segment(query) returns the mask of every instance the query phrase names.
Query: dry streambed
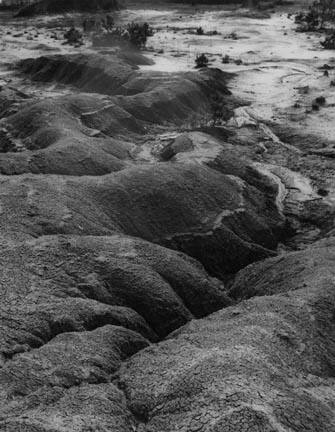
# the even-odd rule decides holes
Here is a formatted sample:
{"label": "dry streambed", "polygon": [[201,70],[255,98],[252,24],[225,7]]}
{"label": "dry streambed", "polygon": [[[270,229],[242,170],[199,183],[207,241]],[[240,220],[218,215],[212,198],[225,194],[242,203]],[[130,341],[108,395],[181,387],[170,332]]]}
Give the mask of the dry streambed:
{"label": "dry streambed", "polygon": [[[85,46],[78,51],[65,50],[40,57],[22,51],[15,73],[2,64],[5,81],[0,93],[0,181],[1,301],[0,314],[0,430],[36,432],[94,431],[147,432],[177,431],[333,432],[335,428],[334,263],[333,212],[334,160],[331,156],[331,125],[322,128],[331,112],[329,88],[319,68],[327,54],[315,50],[314,41],[293,32],[291,22],[278,15],[264,21],[231,12],[170,10],[167,16],[160,10],[123,11],[120,20],[139,15],[159,28],[152,40],[154,64],[141,55],[114,51],[94,52]],[[225,102],[224,126],[212,128],[206,124],[214,92]],[[235,75],[216,69],[193,71],[193,55],[196,51],[213,53],[213,64]],[[313,96],[322,90],[328,102],[318,113],[305,112]],[[190,34],[198,24],[223,33],[212,37]],[[222,64],[217,52],[226,53],[243,59],[243,65]],[[18,36],[16,57],[24,44],[31,49],[24,36]],[[234,31],[242,37],[232,40],[223,36]],[[176,56],[174,44],[178,45],[182,55]],[[307,95],[298,88],[309,85]],[[292,109],[297,100],[302,107]]]}

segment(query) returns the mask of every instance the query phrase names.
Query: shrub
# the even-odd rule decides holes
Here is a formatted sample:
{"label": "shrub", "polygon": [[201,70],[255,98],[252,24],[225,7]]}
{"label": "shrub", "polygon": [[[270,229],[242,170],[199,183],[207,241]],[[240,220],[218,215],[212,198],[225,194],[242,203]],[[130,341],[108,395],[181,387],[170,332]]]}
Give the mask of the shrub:
{"label": "shrub", "polygon": [[238,36],[236,32],[234,31],[232,32],[225,37],[228,39],[237,40],[238,38]]}
{"label": "shrub", "polygon": [[222,63],[227,64],[230,62],[230,58],[229,55],[226,54],[222,59]]}
{"label": "shrub", "polygon": [[195,58],[196,68],[203,68],[208,66],[209,61],[208,57],[204,54],[200,54],[202,55],[197,55],[196,60]]}
{"label": "shrub", "polygon": [[105,29],[109,31],[113,29],[114,25],[114,19],[112,15],[108,14],[107,14],[104,21],[104,25]]}
{"label": "shrub", "polygon": [[319,195],[325,197],[329,195],[329,191],[327,189],[320,187],[317,192]]}
{"label": "shrub", "polygon": [[211,114],[211,118],[213,125],[214,126],[215,126],[223,120],[224,116],[224,110],[225,110],[223,97],[217,93],[212,96],[211,105],[210,103]]}
{"label": "shrub", "polygon": [[73,44],[80,44],[84,43],[82,41],[83,36],[81,32],[73,27],[72,26],[64,35],[65,40],[66,38],[66,43]]}
{"label": "shrub", "polygon": [[316,31],[319,27],[320,29],[320,18],[317,12],[312,10],[311,10],[305,15],[304,15],[300,23],[300,27],[297,29],[300,31]]}
{"label": "shrub", "polygon": [[320,42],[323,47],[323,48],[328,49],[335,49],[335,31],[333,31],[330,35],[326,36],[324,40]]}
{"label": "shrub", "polygon": [[129,49],[129,44],[138,48],[144,48],[146,44],[148,37],[153,35],[153,31],[147,23],[141,24],[133,22],[128,24],[124,27],[115,27],[111,16],[109,20],[103,20],[104,25],[107,32],[102,32],[100,27],[100,34],[96,35],[93,39],[93,44],[96,46],[103,46],[122,45],[127,44]]}
{"label": "shrub", "polygon": [[326,101],[325,97],[324,96],[320,96],[315,99],[315,103],[316,103],[321,106],[325,105]]}
{"label": "shrub", "polygon": [[204,35],[204,31],[202,27],[200,27],[196,29],[197,36],[198,35]]}
{"label": "shrub", "polygon": [[146,44],[147,40],[147,38],[153,35],[153,31],[150,27],[148,23],[141,24],[133,22],[129,24],[128,23],[126,30],[125,37],[129,37],[129,41],[135,46],[139,48],[143,48]]}

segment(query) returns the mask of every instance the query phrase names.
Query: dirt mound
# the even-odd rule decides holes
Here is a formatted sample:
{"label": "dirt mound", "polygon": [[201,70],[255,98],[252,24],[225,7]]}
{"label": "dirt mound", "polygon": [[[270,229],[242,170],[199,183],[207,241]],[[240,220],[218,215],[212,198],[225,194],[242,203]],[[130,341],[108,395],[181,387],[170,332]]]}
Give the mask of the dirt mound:
{"label": "dirt mound", "polygon": [[[20,316],[20,325],[13,326],[8,320],[8,328],[1,345],[5,353],[9,357],[15,343],[32,347],[41,346],[59,333],[70,331],[90,330],[103,324],[119,325],[140,333],[148,339],[156,340],[158,334],[161,338],[193,317],[201,317],[229,303],[222,284],[208,276],[199,263],[183,254],[137,239],[118,235],[105,237],[67,236],[43,237],[36,241],[22,242],[13,246],[2,244],[6,250],[1,257],[1,266],[11,268],[12,277],[7,280],[8,298],[4,295],[3,312],[10,306],[16,310],[15,317]],[[10,293],[15,293],[15,299],[11,299]]]}
{"label": "dirt mound", "polygon": [[[72,94],[39,100],[24,99],[15,105],[15,110],[4,112],[0,124],[0,170],[2,174],[19,174],[27,172],[73,175],[99,175],[121,170],[133,163],[133,156],[139,149],[128,141],[138,142],[140,137],[165,126],[185,126],[192,119],[200,120],[208,111],[212,93],[218,93],[225,100],[227,117],[231,115],[235,106],[241,103],[233,97],[227,89],[228,75],[218,70],[210,70],[193,73],[167,74],[163,73],[139,73],[134,65],[144,59],[139,53],[134,59],[128,52],[106,56],[93,54],[52,56],[26,60],[20,63],[20,68],[34,79],[45,82],[54,82],[72,87]],[[12,106],[11,98],[7,103]],[[3,97],[6,101],[6,90]]]}
{"label": "dirt mound", "polygon": [[84,91],[88,91],[105,94],[113,94],[121,92],[120,87],[128,81],[130,77],[138,68],[137,64],[150,64],[150,61],[138,53],[126,55],[103,55],[90,53],[92,54],[81,54],[59,55],[45,56],[34,59],[25,59],[18,63],[18,67],[23,73],[31,75],[32,80],[46,82],[57,82],[63,84],[70,84]]}
{"label": "dirt mound", "polygon": [[[0,173],[5,174],[20,174],[25,172],[40,173],[50,173],[70,175],[100,175],[122,169],[131,162],[134,145],[121,138],[113,138],[104,134],[99,130],[87,127],[81,120],[82,113],[102,108],[107,102],[97,97],[86,95],[74,95],[33,102],[26,102],[14,114],[4,117],[0,122]],[[118,133],[130,134],[130,115],[119,109],[115,109],[115,117],[109,121],[109,130],[118,130]],[[133,123],[133,131],[141,131],[134,118]],[[128,130],[125,125],[129,126]]]}
{"label": "dirt mound", "polygon": [[19,62],[17,66],[20,71],[30,76],[33,80],[45,82],[54,82],[71,85],[83,91],[88,92],[100,93],[106,95],[118,95],[117,101],[120,106],[135,117],[146,121],[157,122],[176,120],[181,116],[182,119],[200,109],[207,109],[213,95],[219,95],[224,99],[228,118],[232,113],[232,109],[239,105],[239,101],[232,97],[230,92],[227,88],[227,82],[231,75],[218,69],[209,69],[203,70],[198,73],[182,73],[168,74],[160,72],[147,74],[138,72],[138,65],[151,63],[146,58],[137,52],[120,53],[96,54],[79,54],[46,56],[35,59],[27,59]]}
{"label": "dirt mound", "polygon": [[47,0],[40,0],[36,2],[19,10],[19,12],[15,15],[18,17],[28,17],[39,14],[47,14],[71,12],[95,12],[99,10],[113,10],[118,9],[119,4],[117,0]]}
{"label": "dirt mound", "polygon": [[28,95],[14,88],[9,85],[5,86],[0,86],[0,118],[4,116],[10,115],[10,114],[15,107],[19,105],[28,99],[30,99]]}
{"label": "dirt mound", "polygon": [[135,236],[183,251],[201,261],[208,271],[219,276],[235,272],[249,263],[274,254],[269,250],[275,248],[285,221],[276,209],[267,210],[267,197],[260,191],[237,178],[224,175],[215,170],[196,164],[168,164],[137,166],[109,175],[98,177],[65,178],[52,176],[37,177],[25,176],[2,179],[4,190],[2,197],[2,205],[5,210],[0,216],[3,236],[21,235],[68,234],[107,235],[117,232]]}
{"label": "dirt mound", "polygon": [[[294,252],[281,256],[269,259],[259,263],[252,264],[241,271],[236,278],[233,285],[230,290],[230,295],[239,300],[247,299],[254,296],[272,295],[300,289],[306,287],[321,285],[331,283],[332,277],[331,269],[334,256],[335,241],[333,237],[316,243],[304,252]],[[269,284],[270,278],[274,283]]]}
{"label": "dirt mound", "polygon": [[[261,279],[266,292],[275,292],[273,296],[257,297],[224,309],[200,320],[194,320],[170,335],[165,341],[149,346],[149,340],[155,341],[157,337],[152,329],[153,320],[147,315],[147,321],[126,305],[141,286],[140,296],[152,306],[145,311],[165,326],[166,318],[161,316],[174,304],[174,317],[181,299],[205,308],[209,298],[205,293],[210,289],[226,304],[226,297],[218,282],[208,277],[198,264],[186,256],[140,240],[122,236],[99,237],[57,236],[15,244],[2,243],[1,266],[7,269],[3,301],[0,310],[2,367],[0,372],[1,412],[0,426],[9,432],[22,428],[28,431],[70,430],[81,431],[87,428],[112,428],[116,431],[130,432],[137,428],[147,431],[201,430],[208,432],[220,430],[295,431],[333,432],[335,426],[333,373],[335,358],[333,310],[335,305],[332,272],[332,263],[335,252],[335,240],[330,238],[310,249],[273,260],[266,270],[261,265],[249,267],[251,284]],[[175,291],[176,296],[168,308],[162,284],[163,279],[170,284],[168,297]],[[244,269],[235,280],[243,292],[248,270]],[[146,283],[134,284],[134,279],[138,274],[138,266],[145,266],[143,273]],[[147,284],[154,280],[153,271],[162,278],[155,287]],[[317,270],[321,264],[324,271],[311,276],[311,263]],[[127,286],[120,284],[121,275],[126,275]],[[309,265],[295,267],[298,259]],[[273,278],[276,266],[281,277]],[[180,323],[168,320],[171,326],[178,327]]]}
{"label": "dirt mound", "polygon": [[[3,293],[0,309],[0,350],[1,370],[0,374],[1,414],[0,427],[10,431],[20,427],[45,429],[48,425],[63,424],[72,430],[80,430],[85,422],[97,421],[104,411],[101,406],[111,407],[105,414],[105,421],[120,431],[128,430],[125,425],[133,423],[133,418],[126,408],[124,397],[110,382],[110,378],[125,359],[195,317],[199,318],[230,303],[221,282],[208,276],[200,264],[187,256],[138,239],[116,235],[107,237],[63,236],[44,237],[26,242],[1,242],[0,265],[4,271],[1,281]],[[86,401],[89,393],[99,406],[97,410],[82,410],[84,394]],[[70,403],[74,418],[69,417],[69,406],[65,402]],[[125,423],[122,427],[121,417]]]}
{"label": "dirt mound", "polygon": [[[252,271],[248,283],[253,285],[256,277],[263,282],[264,291],[279,293],[283,287],[286,293],[252,299],[216,313],[202,320],[192,322],[173,334],[169,339],[155,347],[150,347],[135,356],[120,369],[119,376],[119,385],[128,397],[131,410],[142,420],[146,431],[201,430],[205,432],[247,430],[279,432],[284,431],[302,432],[306,431],[331,432],[335,428],[334,405],[334,382],[335,348],[333,336],[335,329],[332,317],[335,305],[335,298],[331,273],[333,256],[335,252],[333,240],[332,244],[324,245],[319,248],[300,252],[300,262],[311,261],[319,253],[327,257],[328,277],[323,278],[320,273],[304,285],[311,273],[308,265],[296,267],[290,256],[272,262],[271,272],[264,266]],[[245,282],[249,272],[245,269]],[[319,269],[316,261],[314,269]],[[275,277],[277,267],[279,277]]]}

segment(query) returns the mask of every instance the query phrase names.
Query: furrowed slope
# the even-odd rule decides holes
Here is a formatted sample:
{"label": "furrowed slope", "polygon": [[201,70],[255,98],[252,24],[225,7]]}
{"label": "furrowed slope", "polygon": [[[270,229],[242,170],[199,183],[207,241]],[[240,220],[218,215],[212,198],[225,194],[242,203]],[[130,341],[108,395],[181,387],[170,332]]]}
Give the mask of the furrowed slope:
{"label": "furrowed slope", "polygon": [[4,177],[0,179],[3,191],[1,198],[2,213],[0,214],[1,232],[4,237],[26,238],[52,234],[103,235],[122,233],[138,237],[185,252],[201,261],[208,271],[218,276],[233,273],[253,261],[272,255],[285,224],[285,220],[276,208],[267,209],[267,202],[270,198],[254,187],[236,178],[194,163],[190,164],[166,164],[138,166],[100,177],[95,177],[25,176]]}
{"label": "furrowed slope", "polygon": [[[275,295],[254,298],[225,309],[199,321],[194,321],[176,332],[167,340],[136,355],[120,369],[119,384],[129,399],[129,406],[142,422],[143,431],[200,430],[204,432],[231,431],[283,432],[322,431],[332,432],[335,428],[334,405],[335,398],[334,375],[335,356],[334,331],[335,292],[331,268],[334,255],[334,238],[327,243],[301,252],[275,259],[242,271],[243,278],[238,276],[234,290],[238,292],[240,282],[251,276],[247,283],[252,285],[257,296],[256,276],[262,282],[261,293],[276,291]],[[327,261],[323,265],[328,271],[321,277],[317,271],[311,278],[310,265],[319,266],[319,252]],[[296,266],[297,259],[302,263],[309,262],[308,266]],[[264,271],[271,263],[271,272]]]}

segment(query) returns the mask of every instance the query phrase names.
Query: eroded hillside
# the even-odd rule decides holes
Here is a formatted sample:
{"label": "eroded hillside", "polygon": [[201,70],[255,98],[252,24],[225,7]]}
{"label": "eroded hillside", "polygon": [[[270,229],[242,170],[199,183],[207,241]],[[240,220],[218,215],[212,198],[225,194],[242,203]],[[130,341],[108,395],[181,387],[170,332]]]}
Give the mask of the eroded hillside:
{"label": "eroded hillside", "polygon": [[[332,137],[315,129],[315,136],[309,133],[316,120],[306,113],[306,126],[284,118],[283,102],[246,96],[252,80],[261,89],[259,74],[269,76],[269,69],[240,65],[196,70],[181,56],[172,61],[174,49],[165,38],[166,57],[159,46],[165,32],[186,40],[191,35],[177,28],[161,30],[164,13],[131,9],[119,13],[121,21],[133,16],[149,16],[156,30],[152,52],[125,51],[114,48],[64,47],[55,37],[48,50],[23,35],[3,34],[4,54],[9,55],[1,65],[4,80],[0,92],[0,267],[1,271],[0,340],[0,430],[35,432],[111,431],[120,432],[237,432],[335,432],[335,356],[334,333],[335,299],[333,265],[335,257],[334,222],[334,158],[320,150],[332,148]],[[213,126],[210,119],[214,98],[221,100],[221,124]],[[61,32],[47,20],[32,39],[48,38],[49,31]],[[276,59],[280,79],[291,63]],[[190,29],[203,12],[188,11]],[[300,59],[311,70],[320,64]],[[169,9],[171,19],[179,20],[179,12]]]}

